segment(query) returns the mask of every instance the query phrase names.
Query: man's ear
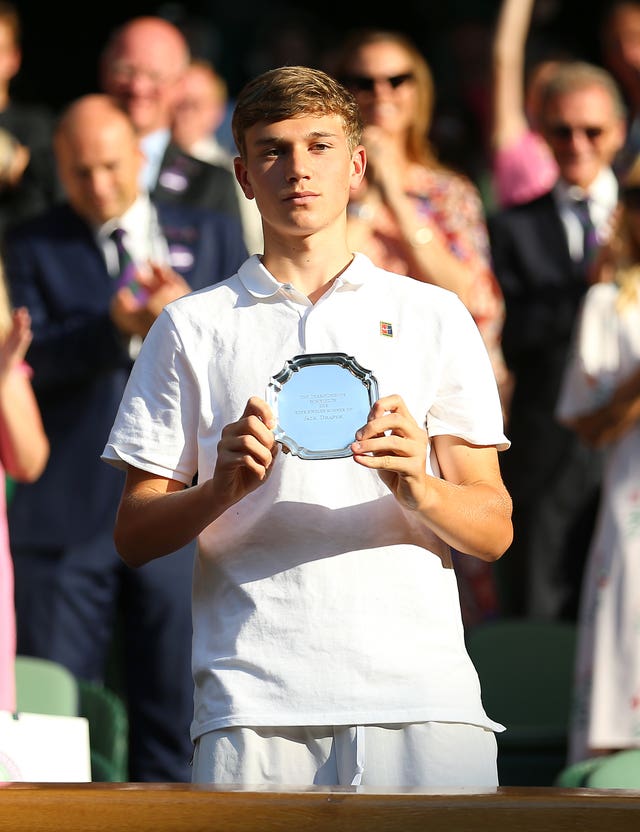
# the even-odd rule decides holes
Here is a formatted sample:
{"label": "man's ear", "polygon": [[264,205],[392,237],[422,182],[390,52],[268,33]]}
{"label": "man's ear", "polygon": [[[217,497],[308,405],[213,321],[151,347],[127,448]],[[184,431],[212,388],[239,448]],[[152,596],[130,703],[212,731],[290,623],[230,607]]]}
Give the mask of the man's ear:
{"label": "man's ear", "polygon": [[253,199],[255,196],[251,185],[249,181],[246,166],[245,166],[241,157],[239,156],[234,158],[234,170],[236,178],[243,192],[248,199]]}
{"label": "man's ear", "polygon": [[366,151],[363,145],[358,145],[352,155],[352,170],[351,175],[350,190],[357,190],[361,183],[366,169]]}

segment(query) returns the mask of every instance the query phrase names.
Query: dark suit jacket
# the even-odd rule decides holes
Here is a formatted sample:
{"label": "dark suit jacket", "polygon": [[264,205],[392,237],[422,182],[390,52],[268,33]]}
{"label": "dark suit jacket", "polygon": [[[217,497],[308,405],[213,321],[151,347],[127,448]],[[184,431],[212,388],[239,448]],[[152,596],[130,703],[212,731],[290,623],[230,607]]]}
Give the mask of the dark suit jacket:
{"label": "dark suit jacket", "polygon": [[513,499],[514,540],[505,562],[513,574],[505,583],[508,588],[505,595],[514,608],[510,614],[549,618],[576,617],[585,558],[592,532],[601,473],[601,454],[583,445],[577,435],[557,422],[555,410],[572,338],[574,324],[587,284],[584,268],[571,260],[564,228],[551,193],[529,203],[512,207],[490,217],[488,222],[494,269],[505,296],[506,319],[503,331],[504,357],[516,377],[507,430],[512,446],[500,459],[504,479]]}
{"label": "dark suit jacket", "polygon": [[[107,311],[115,286],[89,228],[66,203],[13,227],[5,239],[5,263],[13,304],[29,308],[35,337],[26,357],[33,370],[33,383],[51,445],[51,456],[44,473],[35,484],[17,485],[10,507],[11,540],[16,545],[54,547],[81,541],[112,525],[123,482],[119,472],[99,460],[114,419],[132,365],[127,350]],[[195,290],[216,282],[234,273],[247,255],[239,221],[223,215],[183,206],[157,205],[159,220],[168,242],[174,266]]]}
{"label": "dark suit jacket", "polygon": [[224,167],[208,163],[187,154],[171,142],[167,147],[161,165],[157,181],[152,193],[155,202],[160,203],[190,205],[217,211],[240,218],[240,211],[234,174]]}
{"label": "dark suit jacket", "polygon": [[566,362],[576,315],[587,286],[584,270],[571,260],[564,228],[551,194],[547,194],[531,202],[504,210],[487,218],[494,268],[505,297],[506,315],[502,338],[503,351],[508,365],[515,375],[515,388],[511,407],[510,434],[513,445],[503,461],[521,472],[523,488],[528,492],[539,489],[557,469],[568,442],[573,442],[575,436],[556,422],[553,415]]}

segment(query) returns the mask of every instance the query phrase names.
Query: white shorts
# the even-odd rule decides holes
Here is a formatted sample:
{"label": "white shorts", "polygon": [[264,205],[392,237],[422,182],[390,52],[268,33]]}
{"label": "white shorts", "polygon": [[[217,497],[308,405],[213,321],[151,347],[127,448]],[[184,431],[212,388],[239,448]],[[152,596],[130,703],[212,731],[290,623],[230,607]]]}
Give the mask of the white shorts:
{"label": "white shorts", "polygon": [[470,724],[427,722],[423,723],[392,725],[288,727],[275,728],[257,727],[231,727],[206,733],[196,741],[193,763],[192,782],[216,784],[302,786],[316,785],[392,787],[497,787],[497,747],[494,732]]}

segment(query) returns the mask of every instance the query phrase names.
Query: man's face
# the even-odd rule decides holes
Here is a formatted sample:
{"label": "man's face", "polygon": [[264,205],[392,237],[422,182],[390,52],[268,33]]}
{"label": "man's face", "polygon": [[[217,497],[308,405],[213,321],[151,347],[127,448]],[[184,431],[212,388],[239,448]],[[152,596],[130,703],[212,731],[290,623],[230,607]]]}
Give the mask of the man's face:
{"label": "man's face", "polygon": [[246,162],[236,161],[236,174],[248,198],[255,198],[263,218],[265,233],[304,236],[332,226],[337,222],[345,222],[346,207],[351,191],[360,184],[364,170],[364,150],[360,146],[352,155],[349,151],[342,120],[339,116],[303,116],[273,123],[261,122],[248,129],[245,136]]}
{"label": "man's face", "polygon": [[542,129],[558,163],[561,175],[568,184],[588,188],[602,170],[610,165],[625,139],[625,121],[616,112],[609,93],[600,86],[593,85],[585,88],[557,96],[548,102],[542,114]]}
{"label": "man's face", "polygon": [[174,114],[173,135],[176,142],[187,150],[197,141],[211,135],[223,121],[225,113],[225,101],[223,93],[207,70],[195,66],[188,69],[183,78],[180,96],[176,103]]}
{"label": "man's face", "polygon": [[123,34],[114,49],[103,61],[101,69],[103,91],[115,98],[131,119],[139,135],[144,136],[158,129],[170,127],[176,100],[179,95],[182,76],[185,66],[185,55],[178,42],[162,31],[143,24],[131,28]]}
{"label": "man's face", "polygon": [[100,225],[110,219],[121,216],[134,202],[138,194],[138,179],[143,160],[136,136],[119,121],[95,126],[88,119],[81,127],[70,135],[57,136],[55,143],[55,149],[60,179],[71,205],[91,225]]}

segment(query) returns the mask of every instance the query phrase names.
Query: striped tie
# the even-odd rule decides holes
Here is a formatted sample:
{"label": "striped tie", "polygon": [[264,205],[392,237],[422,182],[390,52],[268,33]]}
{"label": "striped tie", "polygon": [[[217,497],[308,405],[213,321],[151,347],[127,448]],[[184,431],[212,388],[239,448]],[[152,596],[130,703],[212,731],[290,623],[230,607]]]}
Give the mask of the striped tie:
{"label": "striped tie", "polygon": [[117,288],[128,287],[137,296],[140,292],[140,286],[136,277],[137,273],[137,269],[135,264],[123,241],[125,234],[123,229],[118,227],[113,230],[110,235],[115,244],[118,255],[119,268],[117,278]]}
{"label": "striped tie", "polygon": [[596,230],[589,211],[589,201],[586,199],[577,199],[574,203],[575,211],[583,230],[583,252],[582,263],[587,266],[591,264],[594,258],[599,246]]}

